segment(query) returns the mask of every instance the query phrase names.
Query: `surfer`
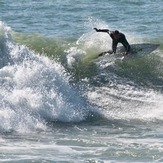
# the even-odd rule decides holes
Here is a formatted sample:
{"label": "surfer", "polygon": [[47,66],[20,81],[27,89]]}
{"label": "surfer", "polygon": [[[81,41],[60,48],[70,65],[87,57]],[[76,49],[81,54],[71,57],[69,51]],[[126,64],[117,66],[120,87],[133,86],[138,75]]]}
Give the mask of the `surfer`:
{"label": "surfer", "polygon": [[107,29],[101,29],[93,28],[97,31],[95,32],[105,32],[109,34],[113,41],[112,42],[112,51],[109,51],[110,54],[114,53],[115,55],[118,43],[123,43],[121,44],[125,47],[126,51],[125,55],[126,53],[126,55],[128,54],[130,50],[130,46],[124,34],[119,32],[118,30],[112,31],[111,31]]}

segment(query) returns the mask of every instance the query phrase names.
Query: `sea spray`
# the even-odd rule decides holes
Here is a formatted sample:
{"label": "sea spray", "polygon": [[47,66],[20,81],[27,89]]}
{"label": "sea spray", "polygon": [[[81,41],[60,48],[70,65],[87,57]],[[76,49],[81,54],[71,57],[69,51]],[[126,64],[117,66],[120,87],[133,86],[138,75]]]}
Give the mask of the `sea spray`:
{"label": "sea spray", "polygon": [[[0,126],[1,132],[17,131],[22,132],[26,132],[36,130],[46,130],[46,123],[55,121],[70,122],[77,122],[85,120],[90,113],[91,112],[90,107],[75,89],[69,83],[69,76],[61,64],[51,60],[44,56],[41,56],[35,52],[30,50],[25,46],[15,44],[10,37],[4,37],[3,47],[2,56],[8,55],[9,59],[6,63],[6,65],[1,65],[0,74],[0,87],[1,91],[0,96],[1,99],[0,104],[0,118],[1,122],[2,122]],[[5,26],[3,26],[5,33]]]}

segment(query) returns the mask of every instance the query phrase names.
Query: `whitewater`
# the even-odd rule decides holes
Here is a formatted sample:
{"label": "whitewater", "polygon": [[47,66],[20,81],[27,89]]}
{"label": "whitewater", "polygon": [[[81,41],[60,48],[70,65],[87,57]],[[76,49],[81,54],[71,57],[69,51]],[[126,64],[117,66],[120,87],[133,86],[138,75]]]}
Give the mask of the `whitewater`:
{"label": "whitewater", "polygon": [[[102,0],[100,3],[93,0],[88,2],[85,0],[81,2],[77,0],[73,2],[68,0],[63,2],[50,0],[46,1],[22,1],[14,2],[8,0],[0,3],[1,12],[0,17],[0,130],[0,162],[25,162],[41,162],[70,163],[82,162],[87,163],[133,162],[163,162],[163,55],[163,42],[162,29],[163,25],[162,8],[163,3],[161,0],[153,1],[138,1],[122,0],[118,2]],[[107,34],[101,33],[96,33],[93,29],[94,27],[101,28],[105,28],[113,30],[117,28],[124,33],[131,44],[148,43],[155,43],[160,45],[156,50],[145,56],[125,61],[119,60],[112,55],[107,55],[98,59],[97,56],[100,52],[111,49],[111,39]]]}

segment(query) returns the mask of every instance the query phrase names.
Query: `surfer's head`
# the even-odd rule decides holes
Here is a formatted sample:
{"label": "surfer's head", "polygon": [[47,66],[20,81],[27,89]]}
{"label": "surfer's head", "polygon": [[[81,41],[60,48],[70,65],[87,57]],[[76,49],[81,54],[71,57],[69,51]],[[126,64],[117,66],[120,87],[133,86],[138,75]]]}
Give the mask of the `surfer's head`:
{"label": "surfer's head", "polygon": [[120,31],[116,30],[114,31],[115,35],[118,35],[120,33],[118,32]]}
{"label": "surfer's head", "polygon": [[115,30],[113,34],[115,39],[119,39],[119,34],[120,34],[118,30]]}

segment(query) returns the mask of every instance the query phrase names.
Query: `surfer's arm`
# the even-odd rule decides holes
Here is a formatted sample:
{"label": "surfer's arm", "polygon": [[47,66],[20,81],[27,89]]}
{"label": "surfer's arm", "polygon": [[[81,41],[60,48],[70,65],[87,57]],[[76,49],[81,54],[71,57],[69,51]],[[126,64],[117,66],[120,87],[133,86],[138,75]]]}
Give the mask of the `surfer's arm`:
{"label": "surfer's arm", "polygon": [[95,28],[93,29],[97,31],[95,32],[106,32],[110,34],[110,31],[107,29],[99,29]]}

